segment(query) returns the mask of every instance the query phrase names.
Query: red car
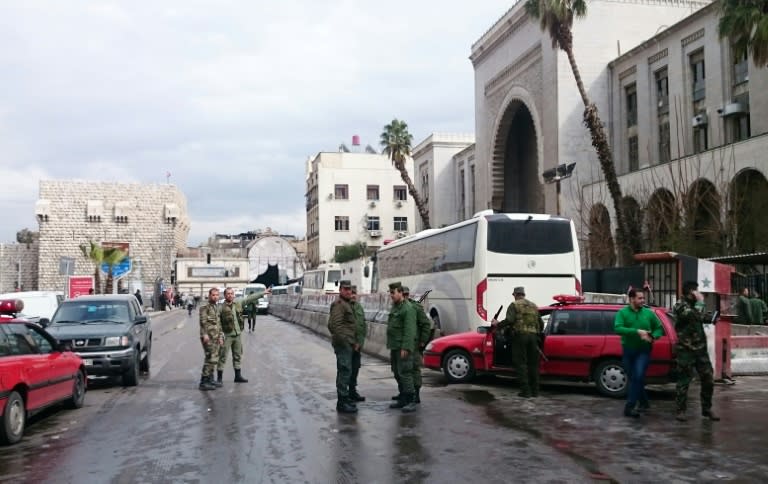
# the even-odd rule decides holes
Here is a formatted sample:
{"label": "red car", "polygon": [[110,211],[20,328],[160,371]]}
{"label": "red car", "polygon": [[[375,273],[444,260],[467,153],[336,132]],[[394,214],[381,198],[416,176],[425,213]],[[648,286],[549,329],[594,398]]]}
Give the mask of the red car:
{"label": "red car", "polygon": [[23,302],[16,300],[1,300],[0,305],[0,444],[14,444],[22,438],[26,422],[28,417],[48,407],[63,402],[74,409],[83,406],[86,387],[86,374],[84,364],[80,357],[61,345],[38,325],[15,317],[23,308]]}
{"label": "red car", "polygon": [[[541,314],[547,320],[543,353],[545,357],[540,359],[540,372],[542,376],[595,383],[600,393],[613,397],[624,397],[627,390],[627,379],[621,363],[622,351],[620,336],[615,334],[613,328],[615,314],[624,305],[583,303],[580,298],[573,296],[556,296],[557,304],[539,309]],[[510,344],[489,327],[480,327],[477,331],[458,334],[438,338],[429,343],[424,354],[424,367],[443,372],[449,382],[468,382],[478,373],[503,374],[514,373]],[[654,342],[647,377],[648,383],[665,383],[673,380],[674,368],[674,349],[677,338],[672,318],[664,308],[652,307],[662,323],[665,335]]]}

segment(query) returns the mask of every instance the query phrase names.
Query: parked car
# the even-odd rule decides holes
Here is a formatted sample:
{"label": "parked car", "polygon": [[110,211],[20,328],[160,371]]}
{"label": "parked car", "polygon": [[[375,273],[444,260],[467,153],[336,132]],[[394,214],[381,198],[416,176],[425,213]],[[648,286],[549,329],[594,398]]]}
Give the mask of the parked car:
{"label": "parked car", "polygon": [[257,304],[257,313],[260,314],[266,314],[268,313],[269,305],[269,295],[265,295],[259,299],[256,304]]}
{"label": "parked car", "polygon": [[150,318],[142,309],[133,295],[91,295],[65,301],[61,304],[50,322],[42,320],[50,333],[62,343],[70,345],[76,353],[82,357],[89,375],[100,376],[122,376],[123,384],[127,386],[134,386],[138,384],[140,371],[148,372],[150,368],[152,333]]}
{"label": "parked car", "polygon": [[[545,338],[540,366],[541,377],[548,377],[594,383],[601,394],[612,397],[624,397],[627,390],[627,378],[621,363],[622,353],[620,336],[614,334],[613,325],[615,314],[624,305],[584,303],[576,296],[556,296],[557,303],[540,309],[540,313],[548,319],[545,329]],[[438,338],[428,343],[424,355],[424,366],[434,370],[442,371],[449,382],[468,382],[478,374],[514,374],[513,362],[509,343],[491,327],[481,327],[475,332],[467,332]],[[672,316],[664,308],[654,307],[652,309],[662,322],[664,335],[654,342],[647,377],[648,383],[665,383],[674,380],[674,350],[677,339]]]}
{"label": "parked car", "polygon": [[17,317],[24,305],[18,300],[1,300],[0,305],[0,378],[0,444],[14,444],[22,438],[28,418],[44,409],[63,402],[71,408],[79,408],[83,406],[86,389],[86,370],[82,359],[66,346],[61,344],[38,325]]}
{"label": "parked car", "polygon": [[52,291],[23,291],[19,292],[0,294],[0,300],[22,300],[24,304],[24,308],[21,315],[26,319],[37,323],[41,318],[51,319],[57,308],[64,298],[62,292]]}

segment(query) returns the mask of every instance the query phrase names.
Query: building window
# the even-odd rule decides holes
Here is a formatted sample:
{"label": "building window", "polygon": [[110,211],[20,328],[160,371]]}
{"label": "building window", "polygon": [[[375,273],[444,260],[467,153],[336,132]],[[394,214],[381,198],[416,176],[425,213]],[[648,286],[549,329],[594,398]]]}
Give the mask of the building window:
{"label": "building window", "polygon": [[628,137],[628,151],[629,171],[632,172],[639,170],[639,150],[638,139],[637,135]]}
{"label": "building window", "polygon": [[377,216],[368,216],[367,223],[367,230],[372,231],[376,231],[381,230],[380,227],[380,218]]}
{"label": "building window", "polygon": [[377,185],[368,185],[367,188],[367,200],[371,201],[369,200],[377,201],[380,199],[379,194],[379,186]]}
{"label": "building window", "polygon": [[668,79],[668,72],[666,66],[655,73],[657,104],[658,115],[669,113],[669,102]]}
{"label": "building window", "polygon": [[748,139],[751,135],[750,117],[749,110],[749,93],[745,93],[734,97],[734,102],[741,106],[740,112],[729,116],[727,123],[728,138],[729,142],[736,142]]}
{"label": "building window", "polygon": [[705,72],[705,68],[704,53],[702,49],[690,56],[693,101],[696,102],[705,99],[706,95]]}
{"label": "building window", "polygon": [[335,231],[349,231],[349,217],[347,216],[336,216],[335,219]]}
{"label": "building window", "polygon": [[659,163],[666,163],[671,160],[670,127],[669,120],[659,123]]}
{"label": "building window", "polygon": [[408,229],[407,217],[394,217],[394,230],[397,232],[406,232]]}
{"label": "building window", "polygon": [[421,197],[424,202],[427,199],[429,194],[429,177],[427,167],[423,167],[421,171],[420,178],[421,176]]}
{"label": "building window", "polygon": [[694,153],[702,153],[708,149],[708,137],[706,125],[704,126],[694,128],[693,133]]}
{"label": "building window", "polygon": [[629,128],[637,125],[637,93],[635,84],[632,84],[626,87],[626,103],[627,127]]}
{"label": "building window", "polygon": [[473,164],[470,168],[470,202],[471,212],[469,213],[475,214],[475,167]]}
{"label": "building window", "polygon": [[394,200],[397,201],[407,201],[407,188],[404,186],[394,186]]}
{"label": "building window", "polygon": [[459,218],[461,220],[465,220],[466,191],[465,180],[465,170],[461,168],[459,176],[459,182],[460,186],[459,187],[460,195]]}
{"label": "building window", "polygon": [[349,200],[349,188],[347,184],[335,184],[334,198],[340,200]]}
{"label": "building window", "polygon": [[733,55],[733,85],[737,85],[749,81],[748,73],[749,75],[748,66],[748,55],[746,50],[740,55]]}

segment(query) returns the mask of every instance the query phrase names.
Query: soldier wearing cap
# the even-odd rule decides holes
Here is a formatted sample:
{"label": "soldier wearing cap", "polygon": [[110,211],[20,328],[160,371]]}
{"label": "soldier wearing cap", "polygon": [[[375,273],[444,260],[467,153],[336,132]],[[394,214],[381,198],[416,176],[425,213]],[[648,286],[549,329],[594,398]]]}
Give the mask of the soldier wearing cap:
{"label": "soldier wearing cap", "polygon": [[414,385],[415,395],[414,399],[415,403],[420,404],[420,389],[422,385],[422,380],[421,369],[423,366],[423,353],[424,349],[429,342],[432,330],[432,325],[431,321],[426,314],[422,304],[410,297],[410,289],[406,286],[402,286],[403,294],[408,302],[413,306],[416,312],[417,322],[417,334],[416,349],[417,353],[414,359]]}
{"label": "soldier wearing cap", "polygon": [[352,298],[352,289],[350,281],[344,280],[339,282],[340,294],[336,301],[331,304],[328,325],[332,343],[336,357],[337,369],[336,385],[337,389],[337,411],[341,413],[357,413],[357,408],[350,396],[350,383],[352,371],[352,364],[353,352],[360,350],[357,341],[357,323],[351,302]]}
{"label": "soldier wearing cap", "polygon": [[525,298],[525,288],[516,286],[513,293],[515,300],[508,306],[505,319],[501,321],[494,319],[491,323],[500,330],[511,328],[513,336],[512,341],[513,355],[515,362],[515,367],[521,390],[518,395],[525,398],[537,397],[539,392],[539,351],[538,344],[539,336],[543,331],[543,323],[536,305]]}
{"label": "soldier wearing cap", "polygon": [[416,410],[414,380],[415,366],[414,362],[416,345],[418,336],[416,310],[407,300],[403,293],[402,283],[397,282],[389,285],[391,299],[393,304],[390,309],[387,330],[387,347],[391,352],[391,367],[400,388],[400,399],[389,407],[408,413]]}
{"label": "soldier wearing cap", "polygon": [[352,402],[360,402],[365,401],[365,397],[360,395],[357,391],[357,380],[361,363],[361,353],[364,343],[367,330],[367,325],[365,319],[365,315],[363,306],[357,302],[357,286],[351,285],[351,303],[355,317],[356,323],[356,335],[357,349],[353,351],[351,363],[351,374],[349,388],[349,397]]}

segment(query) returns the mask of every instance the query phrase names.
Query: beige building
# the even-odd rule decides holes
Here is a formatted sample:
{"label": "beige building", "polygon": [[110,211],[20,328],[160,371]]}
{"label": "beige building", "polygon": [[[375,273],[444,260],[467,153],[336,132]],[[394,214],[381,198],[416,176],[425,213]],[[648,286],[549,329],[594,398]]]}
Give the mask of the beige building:
{"label": "beige building", "polygon": [[21,243],[0,243],[0,293],[4,293],[13,292],[17,290],[26,291],[33,291],[38,289],[38,269],[39,243],[35,241],[29,244]]}
{"label": "beige building", "polygon": [[[307,255],[307,265],[314,268],[320,263],[333,261],[338,247],[347,244],[364,243],[371,252],[382,246],[385,240],[403,237],[414,232],[415,206],[399,173],[385,155],[371,153],[323,152],[308,160],[306,171]],[[413,178],[412,167],[409,167],[411,179]]]}
{"label": "beige building", "polygon": [[64,290],[66,276],[60,275],[59,264],[62,257],[70,257],[75,259],[75,275],[90,275],[94,270],[92,263],[83,256],[79,247],[91,241],[99,243],[127,244],[134,269],[124,280],[124,288],[133,290],[140,287],[147,297],[153,290],[153,284],[159,277],[169,284],[174,261],[179,250],[185,248],[190,225],[187,213],[187,201],[183,193],[174,185],[142,184],[126,184],[105,182],[71,181],[41,181],[39,198],[35,210],[40,232],[39,290]]}
{"label": "beige building", "polygon": [[201,296],[205,299],[209,290],[215,287],[222,291],[226,288],[242,289],[249,281],[249,264],[248,259],[236,257],[212,257],[209,265],[206,257],[201,258],[180,258],[176,260],[176,283],[179,293]]}

